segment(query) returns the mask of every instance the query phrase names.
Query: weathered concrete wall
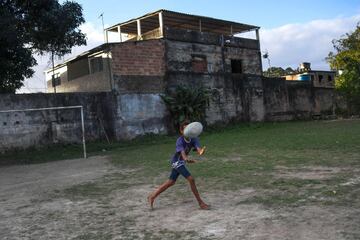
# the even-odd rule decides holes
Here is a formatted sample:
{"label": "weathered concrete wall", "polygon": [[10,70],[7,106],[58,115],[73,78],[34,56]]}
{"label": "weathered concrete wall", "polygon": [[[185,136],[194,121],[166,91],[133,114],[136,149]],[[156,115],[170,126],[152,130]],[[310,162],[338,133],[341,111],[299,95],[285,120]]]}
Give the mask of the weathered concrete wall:
{"label": "weathered concrete wall", "polygon": [[[0,151],[16,148],[22,148],[33,147],[55,143],[69,143],[81,141],[82,132],[81,129],[81,117],[79,109],[70,109],[68,110],[60,110],[25,112],[0,113]],[[0,110],[6,110],[36,108],[43,108],[48,107],[82,105],[84,109],[85,125],[86,137],[88,140],[104,138],[103,125],[106,130],[107,134],[111,136],[114,135],[113,129],[113,118],[112,107],[107,103],[112,102],[113,95],[105,93],[70,93],[68,94],[29,94],[15,95],[11,94],[1,95],[0,100]],[[99,119],[101,119],[102,125],[100,125]]]}
{"label": "weathered concrete wall", "polygon": [[272,78],[264,78],[263,82],[264,90],[264,104],[266,111],[265,120],[272,121],[277,121],[299,119],[311,119],[333,114],[333,110],[336,99],[334,97],[334,90],[330,88],[320,88],[312,86],[311,82],[300,82],[286,81],[282,79]]}
{"label": "weathered concrete wall", "polygon": [[160,94],[121,94],[116,97],[116,105],[114,119],[114,131],[118,140],[128,139],[132,139],[140,135],[153,134],[164,134],[168,132],[166,119],[165,121],[166,109],[159,95]]}
{"label": "weathered concrete wall", "polygon": [[[219,36],[205,33],[187,32],[181,35],[181,30],[175,31],[167,31],[168,37],[166,41],[166,67],[167,71],[165,83],[166,89],[173,89],[178,85],[182,84],[199,87],[202,86],[210,89],[212,94],[210,105],[206,112],[208,125],[220,122],[226,123],[233,120],[240,121],[263,121],[265,113],[262,92],[261,63],[257,41],[251,40],[247,43],[245,39],[242,43],[242,39],[238,40],[241,44],[237,46],[235,41],[229,41],[227,45],[222,42]],[[232,72],[231,60],[241,60],[242,74]],[[192,63],[200,58],[208,66],[200,72],[198,66]]]}
{"label": "weathered concrete wall", "polygon": [[261,75],[261,60],[258,49],[251,49],[234,47],[217,45],[211,45],[189,42],[166,40],[166,66],[167,72],[194,72],[192,62],[194,56],[203,56],[207,63],[207,70],[203,74],[224,73],[232,73],[231,64],[231,60],[241,60],[243,72],[241,73],[248,74]]}
{"label": "weathered concrete wall", "polygon": [[336,103],[336,99],[334,90],[333,89],[325,88],[315,88],[314,91],[314,111],[313,109],[314,114],[326,115],[330,115],[335,114]]}
{"label": "weathered concrete wall", "polygon": [[290,107],[289,96],[286,81],[280,78],[264,78],[263,82],[264,92],[264,106],[266,110],[265,120],[269,121],[273,121],[292,120],[293,118],[293,112],[291,112]]}
{"label": "weathered concrete wall", "polygon": [[204,87],[210,89],[211,93],[210,104],[206,112],[207,119],[206,120],[208,124],[223,123],[227,123],[231,121],[263,121],[265,114],[263,95],[262,80],[261,76],[242,74],[213,74],[215,75],[190,73],[173,72],[168,74],[167,79],[167,88],[171,90],[180,84],[197,87]]}

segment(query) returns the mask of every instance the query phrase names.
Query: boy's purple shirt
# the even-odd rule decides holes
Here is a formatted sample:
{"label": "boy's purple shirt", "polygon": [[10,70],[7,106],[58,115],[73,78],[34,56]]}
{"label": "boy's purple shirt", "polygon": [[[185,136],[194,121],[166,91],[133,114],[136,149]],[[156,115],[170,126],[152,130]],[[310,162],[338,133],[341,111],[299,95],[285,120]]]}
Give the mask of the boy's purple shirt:
{"label": "boy's purple shirt", "polygon": [[181,151],[184,151],[187,155],[193,148],[195,149],[200,148],[200,144],[198,138],[192,138],[191,137],[190,142],[187,143],[182,135],[177,139],[176,144],[176,152],[173,156],[171,160],[172,167],[176,169],[177,168],[183,165],[185,165],[185,162],[181,155]]}

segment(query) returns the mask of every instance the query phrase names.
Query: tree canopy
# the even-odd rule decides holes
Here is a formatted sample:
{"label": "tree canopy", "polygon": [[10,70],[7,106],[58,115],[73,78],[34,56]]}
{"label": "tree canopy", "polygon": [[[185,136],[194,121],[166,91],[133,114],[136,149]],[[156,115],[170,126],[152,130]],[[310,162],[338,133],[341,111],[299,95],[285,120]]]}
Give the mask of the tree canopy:
{"label": "tree canopy", "polygon": [[355,31],[345,34],[342,38],[333,40],[333,45],[336,52],[330,52],[327,58],[331,68],[335,70],[340,70],[341,74],[337,76],[335,84],[336,88],[339,92],[343,93],[347,101],[351,111],[360,112],[360,24],[359,22],[355,30]]}
{"label": "tree canopy", "polygon": [[28,78],[32,76],[34,71],[30,68],[37,64],[32,54],[36,52],[42,54],[49,52],[53,55],[62,56],[67,53],[70,53],[73,46],[86,44],[85,36],[78,27],[85,21],[82,14],[82,7],[77,3],[70,1],[66,1],[61,4],[56,0],[0,0],[0,30],[0,93],[14,92],[22,86],[24,78]]}
{"label": "tree canopy", "polygon": [[271,67],[264,71],[263,74],[266,77],[281,77],[286,75],[291,74],[295,72],[291,67],[284,69],[281,67]]}

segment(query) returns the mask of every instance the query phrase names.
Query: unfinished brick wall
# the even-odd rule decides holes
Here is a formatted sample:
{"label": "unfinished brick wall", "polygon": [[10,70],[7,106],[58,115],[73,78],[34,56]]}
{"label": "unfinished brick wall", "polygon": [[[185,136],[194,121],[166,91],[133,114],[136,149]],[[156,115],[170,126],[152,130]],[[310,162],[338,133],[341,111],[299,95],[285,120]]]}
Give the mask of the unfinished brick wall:
{"label": "unfinished brick wall", "polygon": [[150,40],[146,41],[132,42],[127,42],[119,44],[113,45],[111,49],[112,59],[112,70],[114,75],[135,75],[139,76],[143,75],[148,76],[163,76],[165,73],[165,46],[163,41],[159,40]]}
{"label": "unfinished brick wall", "polygon": [[163,40],[159,39],[150,40],[135,42],[127,42],[116,44],[111,47],[112,61],[112,70],[114,85],[114,89],[117,93],[116,102],[117,106],[114,112],[115,131],[117,139],[130,139],[140,135],[166,133],[165,116],[165,107],[159,95],[164,90],[165,62],[165,44]]}

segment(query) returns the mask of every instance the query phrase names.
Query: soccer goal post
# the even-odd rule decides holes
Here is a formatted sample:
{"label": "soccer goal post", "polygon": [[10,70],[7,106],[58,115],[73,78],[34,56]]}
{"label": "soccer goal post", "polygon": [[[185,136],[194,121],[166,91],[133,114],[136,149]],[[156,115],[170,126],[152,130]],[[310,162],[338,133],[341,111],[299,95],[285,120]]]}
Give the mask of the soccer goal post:
{"label": "soccer goal post", "polygon": [[51,110],[57,110],[76,109],[80,109],[81,119],[82,132],[82,136],[83,154],[84,158],[88,158],[87,157],[86,147],[85,134],[84,115],[83,106],[66,106],[62,107],[54,107],[40,108],[36,108],[13,110],[0,110],[0,113],[4,113],[23,112],[44,111]]}

